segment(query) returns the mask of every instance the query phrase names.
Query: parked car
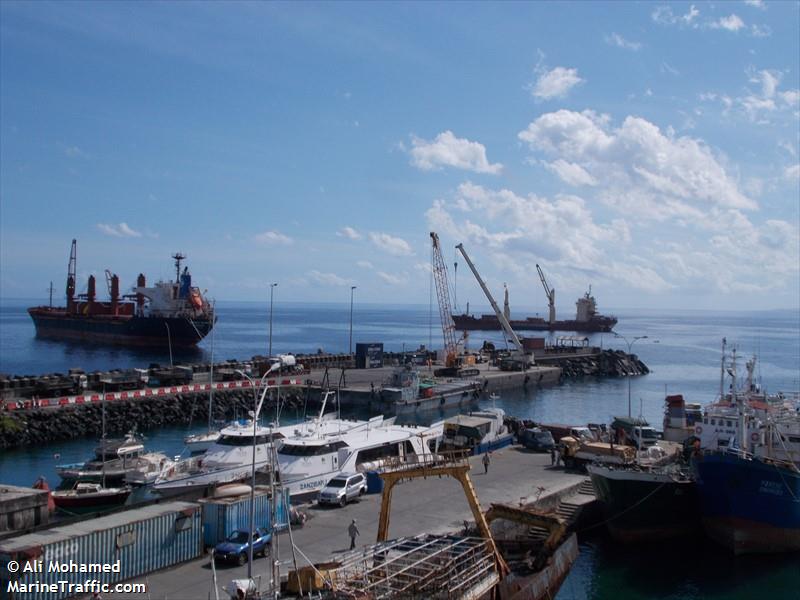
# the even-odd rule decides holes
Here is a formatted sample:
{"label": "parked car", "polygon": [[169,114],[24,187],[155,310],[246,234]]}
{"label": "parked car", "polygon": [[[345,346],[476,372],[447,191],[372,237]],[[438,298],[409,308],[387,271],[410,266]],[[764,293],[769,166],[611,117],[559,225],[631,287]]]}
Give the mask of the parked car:
{"label": "parked car", "polygon": [[342,473],[331,479],[325,487],[319,492],[318,501],[321,504],[332,504],[344,507],[348,501],[352,500],[366,493],[367,489],[367,484],[365,476],[361,473],[352,474]]}
{"label": "parked car", "polygon": [[518,436],[521,444],[526,448],[543,452],[548,452],[555,447],[555,441],[550,431],[544,430],[536,428],[526,429],[521,430]]}
{"label": "parked car", "polygon": [[[230,562],[235,562],[241,565],[245,564],[248,560],[249,548],[249,537],[247,529],[240,529],[233,532],[225,541],[221,542],[215,547],[214,554],[215,560]],[[261,528],[257,528],[254,533],[253,538],[253,555],[261,554],[265,556],[271,539],[271,534],[265,529]]]}

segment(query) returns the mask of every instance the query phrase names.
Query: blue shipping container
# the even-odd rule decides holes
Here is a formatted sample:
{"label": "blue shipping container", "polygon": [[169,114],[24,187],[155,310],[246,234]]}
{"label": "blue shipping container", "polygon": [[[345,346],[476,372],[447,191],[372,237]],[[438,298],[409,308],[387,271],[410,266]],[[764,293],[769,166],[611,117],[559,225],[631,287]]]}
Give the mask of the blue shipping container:
{"label": "blue shipping container", "polygon": [[[110,584],[121,582],[199,557],[203,552],[201,511],[198,503],[170,502],[122,512],[69,525],[47,529],[0,542],[0,598],[24,598],[28,600],[56,600],[76,596],[75,591],[69,592],[68,584],[81,584],[93,579]],[[79,565],[112,565],[117,572],[93,572],[51,571],[53,565],[69,567],[73,563]],[[38,583],[54,585],[58,590],[29,590],[24,593],[9,592],[9,581],[27,585]],[[34,565],[41,561],[42,572],[25,573],[21,571],[26,564]],[[12,573],[8,565],[13,561],[21,566]],[[59,585],[64,580],[68,585]]]}
{"label": "blue shipping container", "polygon": [[[238,529],[248,529],[250,521],[250,494],[226,498],[210,498],[198,500],[202,507],[202,519],[204,534],[204,544],[208,547],[214,546],[225,539],[234,531]],[[256,527],[270,528],[271,506],[268,486],[256,486],[255,493],[255,506],[254,523]],[[279,495],[276,510],[276,528],[280,530],[287,528],[290,503],[287,489],[283,495]]]}

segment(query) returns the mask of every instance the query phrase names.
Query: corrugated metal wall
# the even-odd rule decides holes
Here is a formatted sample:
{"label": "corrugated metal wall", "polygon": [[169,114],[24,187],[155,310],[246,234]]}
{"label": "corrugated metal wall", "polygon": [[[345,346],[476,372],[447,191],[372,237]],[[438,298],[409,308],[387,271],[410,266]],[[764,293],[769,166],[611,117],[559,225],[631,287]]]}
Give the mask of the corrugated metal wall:
{"label": "corrugated metal wall", "polygon": [[[47,571],[49,564],[74,562],[79,564],[120,562],[120,573],[18,573],[20,583],[55,583],[62,581],[82,584],[89,580],[96,579],[106,583],[117,583],[199,557],[203,553],[201,509],[195,505],[142,520],[93,532],[86,535],[33,546],[26,552],[0,553],[0,598],[13,598],[8,593],[8,560],[18,560],[22,565],[40,551],[39,558]],[[65,592],[46,592],[18,594],[17,597],[29,600],[55,600],[75,595]]]}
{"label": "corrugated metal wall", "polygon": [[[204,542],[206,546],[214,546],[222,541],[236,529],[248,529],[250,521],[250,494],[235,498],[209,499],[201,500],[203,516]],[[271,505],[269,497],[264,489],[256,489],[255,498],[255,527],[270,528]],[[289,492],[285,489],[284,495],[278,497],[278,501],[276,509],[276,522],[278,528],[284,528],[288,523],[289,505]]]}

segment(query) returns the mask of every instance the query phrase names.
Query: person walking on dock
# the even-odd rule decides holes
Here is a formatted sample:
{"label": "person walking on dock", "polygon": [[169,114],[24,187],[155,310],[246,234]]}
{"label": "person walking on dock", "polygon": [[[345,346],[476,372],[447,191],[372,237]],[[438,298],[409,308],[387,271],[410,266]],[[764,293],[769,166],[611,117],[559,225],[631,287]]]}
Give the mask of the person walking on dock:
{"label": "person walking on dock", "polygon": [[556,458],[556,452],[555,447],[551,447],[550,451],[551,459],[551,466],[555,466]]}
{"label": "person walking on dock", "polygon": [[489,454],[489,452],[485,452],[483,456],[482,462],[485,470],[485,474],[489,473],[488,472],[489,465],[491,460]]}
{"label": "person walking on dock", "polygon": [[348,528],[348,531],[350,539],[350,550],[355,549],[355,542],[356,538],[360,533],[357,527],[355,518],[354,518]]}

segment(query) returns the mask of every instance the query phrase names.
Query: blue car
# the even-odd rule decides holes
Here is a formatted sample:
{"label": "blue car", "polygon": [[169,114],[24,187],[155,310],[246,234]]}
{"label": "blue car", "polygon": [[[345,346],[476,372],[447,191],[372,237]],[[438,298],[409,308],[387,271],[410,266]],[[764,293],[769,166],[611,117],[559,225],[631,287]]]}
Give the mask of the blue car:
{"label": "blue car", "polygon": [[[214,552],[214,556],[215,560],[230,562],[234,562],[242,565],[246,563],[248,559],[249,549],[249,538],[247,530],[235,530],[227,539],[216,546]],[[256,528],[253,538],[253,556],[260,554],[265,555],[271,540],[271,533],[262,528]]]}

